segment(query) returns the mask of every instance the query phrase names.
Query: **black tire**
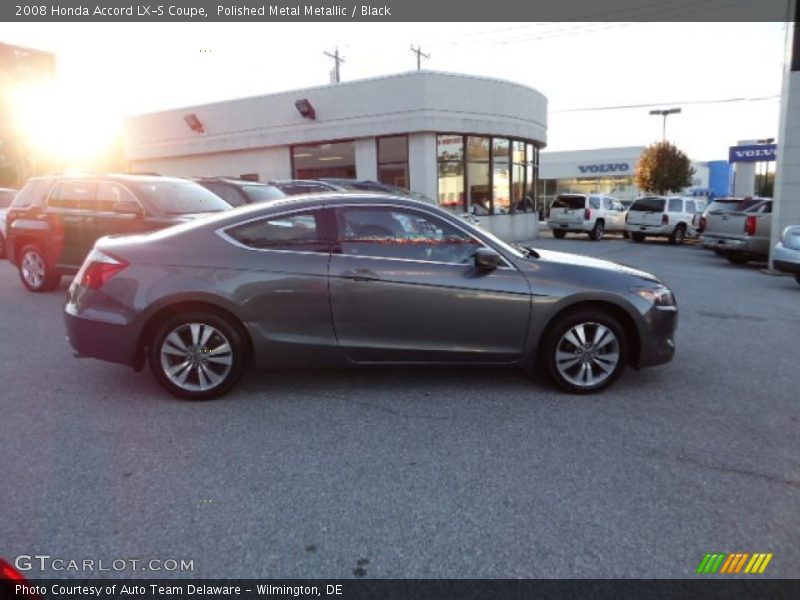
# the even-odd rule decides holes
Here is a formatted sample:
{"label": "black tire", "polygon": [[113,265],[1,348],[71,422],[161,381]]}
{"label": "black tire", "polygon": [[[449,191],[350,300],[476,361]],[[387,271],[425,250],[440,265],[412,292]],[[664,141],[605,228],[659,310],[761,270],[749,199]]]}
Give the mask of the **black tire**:
{"label": "black tire", "polygon": [[[158,325],[149,348],[149,361],[151,370],[158,383],[174,396],[189,400],[208,400],[220,397],[232,389],[242,376],[247,360],[244,336],[240,329],[225,318],[211,312],[194,311],[169,317]],[[223,363],[223,359],[229,359],[229,363]],[[177,382],[183,376],[183,384]]]}
{"label": "black tire", "polygon": [[630,233],[626,230],[622,232],[623,238],[624,239],[629,239],[630,237]]}
{"label": "black tire", "polygon": [[597,220],[594,227],[589,234],[589,239],[593,241],[600,241],[604,236],[605,229],[603,221]]}
{"label": "black tire", "polygon": [[724,256],[724,254],[725,254],[723,250],[719,248],[712,248],[712,251],[718,256]]}
{"label": "black tire", "polygon": [[[594,393],[606,388],[615,382],[621,375],[627,363],[628,348],[624,330],[617,320],[601,310],[587,308],[568,313],[557,318],[548,328],[543,338],[539,355],[539,361],[556,385],[569,392],[579,394]],[[593,350],[582,348],[570,342],[567,338],[571,330],[583,324],[584,341],[589,342],[591,336],[599,335],[602,345],[594,350],[603,350],[607,352],[592,354]],[[580,352],[587,352],[586,357],[590,376],[602,375],[602,379],[593,384],[576,384],[574,379],[583,377],[584,367]],[[613,350],[617,355],[616,362],[609,371],[599,367],[601,362],[606,366],[610,366],[602,356],[613,356]],[[600,326],[604,327],[614,338],[609,338],[600,330]],[[570,355],[575,352],[575,358],[563,358],[564,354]],[[573,360],[579,361],[571,365],[566,364]],[[569,372],[577,367],[578,371],[573,374]],[[604,343],[604,339],[613,340]],[[582,341],[575,336],[576,341]]]}
{"label": "black tire", "polygon": [[552,232],[555,239],[562,239],[566,236],[566,231],[557,229],[556,229],[552,231]]}
{"label": "black tire", "polygon": [[800,274],[796,274],[795,277],[796,282],[799,284],[800,284]]}
{"label": "black tire", "polygon": [[44,252],[42,252],[38,246],[31,244],[23,247],[18,256],[18,271],[23,285],[30,291],[36,293],[42,293],[52,291],[58,287],[61,279],[61,275],[55,272],[49,260]]}
{"label": "black tire", "polygon": [[631,235],[631,239],[635,242],[639,243],[644,241],[645,239],[645,235],[641,233],[637,232],[633,232],[629,235]]}
{"label": "black tire", "polygon": [[686,229],[684,225],[680,224],[675,227],[675,228],[669,238],[670,244],[676,245],[680,245],[684,243],[686,235]]}
{"label": "black tire", "polygon": [[732,264],[737,265],[744,265],[750,261],[750,257],[746,253],[736,252],[729,252],[725,254],[726,259]]}

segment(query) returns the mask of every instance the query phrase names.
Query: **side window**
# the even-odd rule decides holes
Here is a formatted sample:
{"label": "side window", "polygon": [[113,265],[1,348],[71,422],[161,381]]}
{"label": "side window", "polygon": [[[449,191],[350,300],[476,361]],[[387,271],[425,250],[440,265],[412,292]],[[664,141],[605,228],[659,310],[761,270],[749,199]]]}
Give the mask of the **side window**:
{"label": "side window", "polygon": [[686,212],[692,214],[696,213],[697,211],[696,204],[695,206],[695,201],[691,200],[687,200],[689,201],[686,201]]}
{"label": "side window", "polygon": [[322,210],[315,210],[275,216],[233,227],[226,230],[226,234],[244,245],[258,249],[318,252],[327,252],[329,245],[324,235],[323,214]]}
{"label": "side window", "polygon": [[764,214],[768,214],[772,213],[772,209],[773,203],[771,202],[766,202],[760,207],[758,212]]}
{"label": "side window", "polygon": [[468,264],[477,249],[482,246],[480,242],[461,230],[434,216],[412,210],[386,207],[353,207],[340,209],[338,215],[339,240],[343,254],[347,255],[416,260],[461,264]]}
{"label": "side window", "polygon": [[231,186],[215,183],[205,183],[204,186],[212,192],[223,199],[229,204],[234,207],[242,206],[246,202],[239,192]]}
{"label": "side window", "polygon": [[680,198],[670,198],[668,202],[668,212],[678,212],[676,213],[682,212],[682,208],[683,200]]}
{"label": "side window", "polygon": [[13,200],[11,206],[15,208],[26,208],[34,204],[41,205],[43,200],[52,184],[52,179],[30,180],[16,195]]}
{"label": "side window", "polygon": [[611,198],[607,197],[603,197],[603,208],[606,210],[611,210],[614,208],[613,203]]}
{"label": "side window", "polygon": [[601,205],[601,201],[599,197],[593,196],[592,195],[589,199],[590,207],[594,209],[600,209]]}
{"label": "side window", "polygon": [[55,208],[87,210],[92,210],[96,209],[95,194],[96,185],[95,182],[84,180],[66,180],[58,183],[50,194],[48,201],[48,206]]}
{"label": "side window", "polygon": [[110,182],[101,182],[97,184],[96,205],[98,210],[109,212],[114,211],[114,206],[119,202],[125,201],[140,204],[134,195],[124,187],[118,184]]}

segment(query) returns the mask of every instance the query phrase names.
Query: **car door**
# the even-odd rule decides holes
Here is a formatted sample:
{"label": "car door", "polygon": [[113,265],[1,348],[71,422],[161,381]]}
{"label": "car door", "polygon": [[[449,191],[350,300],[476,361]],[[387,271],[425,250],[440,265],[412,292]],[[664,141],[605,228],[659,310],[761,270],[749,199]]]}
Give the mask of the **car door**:
{"label": "car door", "polygon": [[46,212],[51,231],[52,246],[54,253],[53,260],[57,266],[68,269],[79,267],[94,243],[93,233],[94,228],[96,181],[84,179],[65,179],[57,182],[48,197]]}
{"label": "car door", "polygon": [[361,362],[509,362],[521,357],[530,313],[530,288],[526,278],[509,263],[489,272],[475,269],[473,254],[484,244],[465,230],[432,213],[416,208],[377,203],[338,207],[336,211],[337,238],[330,261],[330,297],[333,320],[339,346],[350,360]]}
{"label": "car door", "polygon": [[242,319],[249,324],[255,350],[254,356],[259,366],[268,367],[343,361],[333,329],[328,291],[328,267],[332,229],[330,211],[322,208],[297,209],[249,220],[225,229],[220,235],[241,249],[233,259],[236,267],[228,275],[239,282],[229,287],[236,290],[232,299],[242,310]]}
{"label": "car door", "polygon": [[152,229],[145,220],[145,210],[134,194],[122,185],[116,182],[106,181],[98,181],[96,196],[97,213],[93,220],[92,243],[101,237],[107,235],[113,235],[141,233]]}

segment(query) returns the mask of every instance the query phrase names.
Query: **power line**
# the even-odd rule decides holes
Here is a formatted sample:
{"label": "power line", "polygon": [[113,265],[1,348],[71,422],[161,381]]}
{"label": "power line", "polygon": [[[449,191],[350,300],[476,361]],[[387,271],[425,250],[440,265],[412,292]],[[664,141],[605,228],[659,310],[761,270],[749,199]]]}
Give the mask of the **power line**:
{"label": "power line", "polygon": [[334,60],[335,64],[334,69],[334,83],[340,83],[340,63],[346,62],[345,61],[344,57],[340,57],[338,47],[336,47],[334,55],[324,50],[323,53]]}
{"label": "power line", "polygon": [[549,113],[583,112],[632,109],[656,107],[666,105],[705,105],[726,103],[749,102],[772,100],[780,98],[780,94],[768,96],[747,98],[742,97],[704,100],[697,100],[675,101],[625,105],[617,105],[550,110]]}

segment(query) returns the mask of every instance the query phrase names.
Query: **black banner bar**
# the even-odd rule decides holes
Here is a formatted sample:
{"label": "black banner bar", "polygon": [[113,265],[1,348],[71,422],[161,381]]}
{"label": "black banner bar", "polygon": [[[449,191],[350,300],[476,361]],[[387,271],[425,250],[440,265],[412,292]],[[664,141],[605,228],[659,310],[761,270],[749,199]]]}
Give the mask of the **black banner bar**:
{"label": "black banner bar", "polygon": [[0,20],[14,22],[328,22],[440,22],[577,21],[589,22],[716,21],[788,21],[790,0],[490,0],[385,0],[372,2],[337,0],[311,0],[307,2],[286,0],[166,0],[78,0],[3,0],[0,4]]}
{"label": "black banner bar", "polygon": [[532,600],[565,600],[570,599],[605,600],[659,600],[664,599],[747,600],[760,599],[779,600],[800,598],[800,580],[770,580],[750,575],[735,579],[703,576],[695,580],[315,580],[129,580],[99,579],[0,581],[0,596],[1,600],[40,598],[56,600],[85,600],[91,598],[103,600],[187,600],[194,599],[235,600],[321,598],[332,600]]}

